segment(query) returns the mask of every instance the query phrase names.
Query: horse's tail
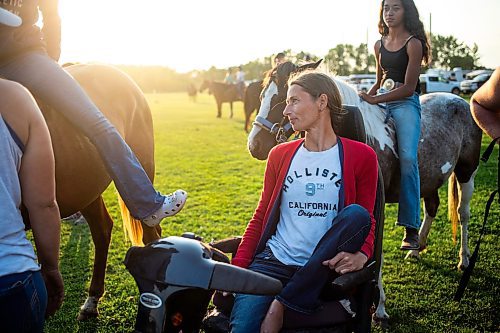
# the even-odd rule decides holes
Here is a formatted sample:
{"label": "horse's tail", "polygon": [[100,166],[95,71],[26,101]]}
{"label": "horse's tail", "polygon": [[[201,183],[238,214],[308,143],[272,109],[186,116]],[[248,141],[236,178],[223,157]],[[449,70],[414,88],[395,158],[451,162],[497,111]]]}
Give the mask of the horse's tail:
{"label": "horse's tail", "polygon": [[118,194],[119,205],[120,207],[123,224],[124,233],[126,237],[128,237],[134,246],[143,246],[143,231],[142,224],[138,219],[133,218],[125,204],[120,195]]}
{"label": "horse's tail", "polygon": [[456,239],[458,227],[458,200],[459,202],[458,193],[458,181],[456,176],[454,172],[453,172],[450,177],[448,181],[448,217],[451,222],[452,226],[452,237],[454,242],[456,242]]}

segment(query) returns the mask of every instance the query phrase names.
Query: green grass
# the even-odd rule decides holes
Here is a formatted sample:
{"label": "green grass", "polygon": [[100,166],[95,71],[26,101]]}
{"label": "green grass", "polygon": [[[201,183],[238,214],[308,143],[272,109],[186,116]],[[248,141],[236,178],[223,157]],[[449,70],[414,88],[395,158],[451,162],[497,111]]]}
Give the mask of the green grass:
{"label": "green grass", "polygon": [[[216,108],[213,96],[199,95],[197,104],[190,102],[186,94],[150,94],[148,98],[153,112],[156,143],[156,187],[166,193],[181,187],[189,192],[189,199],[182,213],[163,222],[163,236],[178,235],[185,231],[195,232],[208,241],[242,233],[256,206],[260,193],[265,162],[254,160],[247,151],[242,103],[235,103],[235,119],[228,119],[229,105],[223,105],[223,119],[216,119]],[[459,246],[451,238],[451,229],[446,217],[446,187],[440,190],[442,204],[430,234],[428,248],[420,261],[404,261],[404,254],[398,248],[403,230],[394,226],[396,205],[387,205],[384,246],[385,262],[383,270],[391,332],[500,332],[500,274],[498,236],[500,232],[499,205],[495,204],[481,248],[480,257],[462,302],[457,304],[452,299],[461,275],[456,269]],[[66,288],[65,301],[61,310],[47,322],[46,332],[129,332],[133,330],[138,292],[136,285],[122,263],[129,243],[125,241],[114,190],[111,186],[105,193],[105,200],[115,224],[107,267],[106,292],[99,305],[100,317],[83,323],[76,320],[79,308],[84,302],[91,278],[94,250],[87,225],[75,226],[65,222],[62,227],[61,266]],[[479,234],[485,202],[495,185],[496,169],[496,154],[487,165],[482,165],[476,180],[476,190],[473,199],[469,244],[472,252]]]}

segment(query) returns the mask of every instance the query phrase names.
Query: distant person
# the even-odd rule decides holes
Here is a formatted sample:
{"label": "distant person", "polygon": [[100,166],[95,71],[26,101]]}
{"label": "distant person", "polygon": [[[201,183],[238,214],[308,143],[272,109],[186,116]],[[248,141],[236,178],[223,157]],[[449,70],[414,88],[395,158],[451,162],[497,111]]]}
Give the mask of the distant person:
{"label": "distant person", "polygon": [[500,67],[497,67],[488,81],[481,86],[472,96],[470,101],[472,114],[479,127],[489,136],[493,139],[500,138]]}
{"label": "distant person", "polygon": [[[56,202],[55,175],[55,165],[50,136],[46,123],[34,100],[26,89],[16,83],[0,79],[0,92],[2,99],[0,106],[0,291],[0,327],[2,332],[43,332],[44,318],[53,314],[60,308],[64,295],[63,281],[59,268],[60,218],[58,206]],[[36,256],[32,244],[27,238],[20,209],[21,199],[28,211],[36,249]]]}
{"label": "distant person", "polygon": [[[153,185],[134,154],[115,128],[100,111],[85,92],[73,78],[57,64],[60,55],[61,21],[58,12],[58,0],[46,0],[44,1],[1,1],[0,7],[20,16],[24,24],[18,27],[8,27],[0,24],[0,77],[20,83],[24,86],[36,97],[41,99],[49,106],[58,111],[72,124],[84,133],[95,146],[118,190],[132,216],[149,226],[157,226],[164,217],[176,215],[186,203],[187,193],[181,189],[165,196],[154,189]],[[43,16],[43,30],[36,25],[39,10]]]}
{"label": "distant person", "polygon": [[235,76],[233,72],[233,68],[229,67],[227,71],[224,79],[224,83],[229,84],[235,84]]}
{"label": "distant person", "polygon": [[239,66],[236,75],[236,82],[238,93],[240,99],[243,100],[244,93],[245,89],[245,74],[243,70],[242,66]]}
{"label": "distant person", "polygon": [[274,59],[274,65],[277,66],[282,63],[286,62],[286,58],[285,53],[281,52],[277,54]]}
{"label": "distant person", "polygon": [[[374,44],[377,64],[377,77],[376,82],[368,92],[358,92],[361,98],[371,104],[386,103],[388,116],[394,120],[397,139],[397,149],[401,172],[398,217],[396,224],[405,227],[405,235],[400,246],[401,250],[419,250],[418,232],[421,223],[420,216],[420,182],[417,156],[421,124],[421,107],[419,99],[420,88],[419,81],[420,66],[429,62],[431,53],[430,46],[416,7],[413,0],[383,0],[380,7],[378,28],[382,38]],[[377,90],[383,86],[385,92],[377,94]]]}

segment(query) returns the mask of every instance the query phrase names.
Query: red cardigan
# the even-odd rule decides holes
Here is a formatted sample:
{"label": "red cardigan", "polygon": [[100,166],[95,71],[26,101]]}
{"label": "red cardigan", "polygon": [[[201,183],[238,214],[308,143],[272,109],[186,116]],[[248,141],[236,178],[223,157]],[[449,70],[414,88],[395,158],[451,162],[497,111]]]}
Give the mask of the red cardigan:
{"label": "red cardigan", "polygon": [[[266,242],[275,232],[279,217],[280,198],[285,178],[287,174],[293,157],[305,139],[301,139],[278,145],[271,150],[266,167],[263,188],[257,208],[245,231],[237,252],[232,261],[234,265],[246,268],[250,265],[255,255],[264,249]],[[362,247],[361,251],[370,258],[373,254],[375,223],[373,212],[376,194],[378,171],[377,157],[372,148],[363,143],[339,137],[339,146],[342,165],[343,193],[344,203],[343,207],[353,204],[358,204],[367,209],[370,214],[372,223],[370,231]]]}

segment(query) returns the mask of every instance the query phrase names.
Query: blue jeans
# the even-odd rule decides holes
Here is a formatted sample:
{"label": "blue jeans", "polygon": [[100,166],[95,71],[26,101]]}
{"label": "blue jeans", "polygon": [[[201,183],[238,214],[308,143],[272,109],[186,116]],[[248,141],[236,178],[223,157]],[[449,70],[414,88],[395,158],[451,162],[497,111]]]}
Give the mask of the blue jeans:
{"label": "blue jeans", "polygon": [[420,215],[420,183],[418,163],[418,148],[421,126],[421,108],[418,94],[414,93],[412,96],[399,101],[387,102],[387,109],[394,121],[398,146],[397,146],[399,158],[401,174],[397,224],[402,226],[419,229],[421,224]]}
{"label": "blue jeans", "polygon": [[6,333],[35,332],[43,332],[43,328],[46,308],[47,304],[47,293],[43,279],[40,271],[33,272],[29,271],[23,273],[13,274],[6,276],[0,278],[0,323],[1,331]]}
{"label": "blue jeans", "polygon": [[[328,281],[335,277],[335,272],[322,265],[323,261],[333,258],[336,254],[343,251],[353,253],[357,252],[362,246],[369,232],[371,225],[370,215],[364,207],[354,204],[343,209],[333,221],[332,226],[318,243],[308,262],[302,267],[284,265],[276,259],[268,247],[255,257],[248,269],[279,279],[284,285],[282,292],[275,298],[293,310],[305,313],[314,313],[321,305],[320,295]],[[270,296],[265,296],[238,294],[235,299],[234,305],[231,315],[231,333],[248,333],[259,332],[261,324],[274,297]]]}
{"label": "blue jeans", "polygon": [[146,218],[159,209],[162,205],[164,198],[160,193],[156,191],[137,158],[116,129],[100,111],[76,81],[54,61],[43,52],[30,52],[19,56],[13,60],[0,66],[0,77],[22,84],[36,97],[55,110],[60,112],[70,123],[84,133],[95,146],[128,209],[135,218],[140,219]]}

